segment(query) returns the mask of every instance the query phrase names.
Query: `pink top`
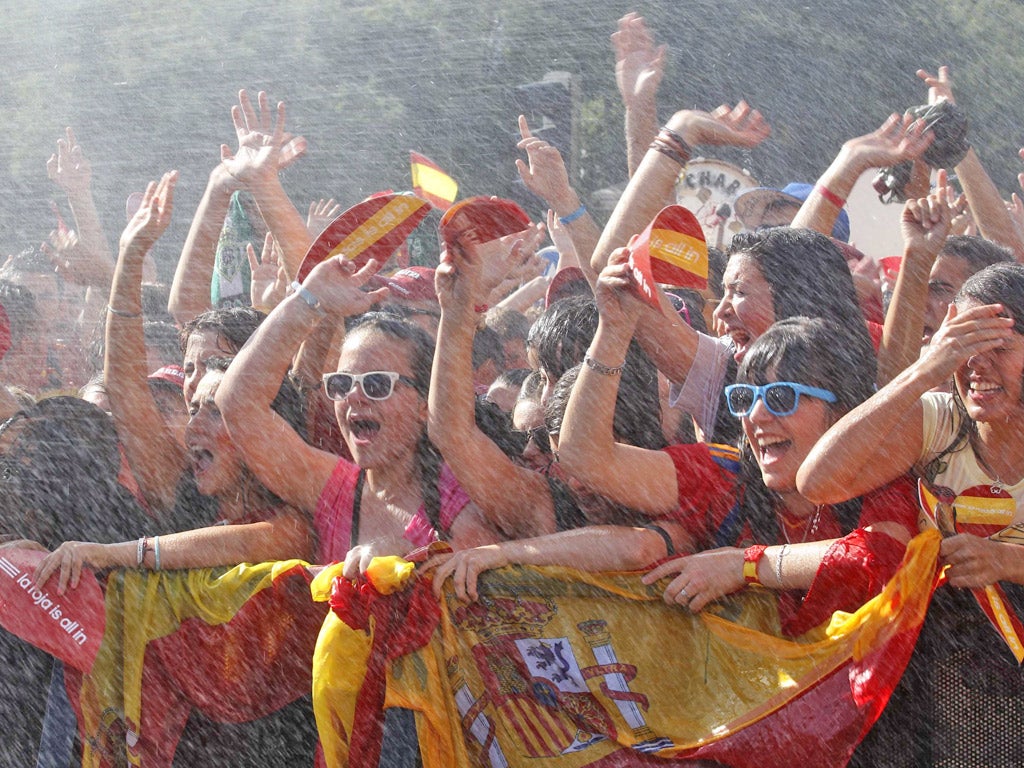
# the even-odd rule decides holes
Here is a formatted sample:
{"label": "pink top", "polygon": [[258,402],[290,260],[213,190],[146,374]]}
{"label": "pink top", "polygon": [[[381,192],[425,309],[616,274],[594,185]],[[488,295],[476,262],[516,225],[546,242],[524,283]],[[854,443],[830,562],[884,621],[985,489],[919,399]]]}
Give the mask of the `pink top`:
{"label": "pink top", "polygon": [[[320,565],[342,561],[351,547],[351,532],[354,495],[360,467],[341,458],[319,496],[314,521],[319,540],[317,561]],[[449,530],[457,517],[470,500],[447,465],[442,465],[438,483],[440,502],[440,525],[445,530]],[[404,535],[414,548],[425,546],[439,538],[426,516],[425,508],[421,506],[406,527]]]}

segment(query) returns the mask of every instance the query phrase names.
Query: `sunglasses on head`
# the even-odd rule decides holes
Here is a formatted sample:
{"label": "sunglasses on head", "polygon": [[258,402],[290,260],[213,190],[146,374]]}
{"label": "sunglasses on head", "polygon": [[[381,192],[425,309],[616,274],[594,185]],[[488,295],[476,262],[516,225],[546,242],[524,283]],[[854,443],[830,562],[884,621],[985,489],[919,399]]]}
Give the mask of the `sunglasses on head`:
{"label": "sunglasses on head", "polygon": [[339,401],[344,399],[353,392],[357,384],[361,387],[363,394],[370,400],[386,400],[393,394],[395,383],[400,381],[412,387],[417,386],[414,381],[396,372],[388,371],[376,371],[360,374],[353,374],[338,372],[325,374],[322,379],[325,392],[328,398],[334,401]]}
{"label": "sunglasses on head", "polygon": [[761,386],[746,384],[736,384],[725,387],[725,393],[728,407],[732,416],[741,417],[749,415],[760,398],[770,413],[776,416],[787,416],[793,414],[799,406],[800,395],[807,395],[834,404],[838,399],[832,391],[791,382],[775,382]]}
{"label": "sunglasses on head", "polygon": [[531,439],[541,453],[547,455],[551,453],[551,445],[549,435],[545,427],[542,425],[526,430],[513,430],[516,432],[527,436],[528,443]]}

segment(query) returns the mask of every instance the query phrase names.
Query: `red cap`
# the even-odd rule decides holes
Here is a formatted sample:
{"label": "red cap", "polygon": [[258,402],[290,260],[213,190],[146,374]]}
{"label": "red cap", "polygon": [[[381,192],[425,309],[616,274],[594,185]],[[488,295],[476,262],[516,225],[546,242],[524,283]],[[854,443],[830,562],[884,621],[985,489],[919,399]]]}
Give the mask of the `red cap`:
{"label": "red cap", "polygon": [[577,295],[590,295],[590,288],[582,269],[575,267],[568,267],[560,270],[555,274],[548,286],[545,296],[545,308],[561,299]]}
{"label": "red cap", "polygon": [[390,289],[390,300],[397,302],[409,301],[407,302],[430,300],[437,301],[434,283],[435,270],[429,267],[411,266],[397,271],[388,276],[376,276],[370,280],[370,284],[373,288],[386,287]]}
{"label": "red cap", "polygon": [[175,365],[168,365],[160,368],[152,373],[147,377],[149,381],[163,381],[184,389],[185,379],[185,373],[182,367]]}

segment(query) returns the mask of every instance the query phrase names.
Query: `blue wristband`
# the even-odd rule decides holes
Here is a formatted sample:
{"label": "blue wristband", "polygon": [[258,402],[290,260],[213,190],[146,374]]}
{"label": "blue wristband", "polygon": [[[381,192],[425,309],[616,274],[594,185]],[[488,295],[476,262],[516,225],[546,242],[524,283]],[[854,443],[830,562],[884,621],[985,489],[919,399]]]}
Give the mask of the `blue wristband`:
{"label": "blue wristband", "polygon": [[578,209],[564,217],[559,217],[559,223],[563,225],[567,225],[575,221],[587,213],[587,209],[585,205],[581,204]]}

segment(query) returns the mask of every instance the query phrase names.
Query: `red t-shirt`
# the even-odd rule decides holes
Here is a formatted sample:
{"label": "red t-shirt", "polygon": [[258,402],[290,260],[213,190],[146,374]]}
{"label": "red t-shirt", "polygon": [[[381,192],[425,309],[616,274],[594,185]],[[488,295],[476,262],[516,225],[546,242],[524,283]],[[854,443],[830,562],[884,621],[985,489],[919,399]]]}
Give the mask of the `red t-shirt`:
{"label": "red t-shirt", "polygon": [[[802,634],[826,621],[835,610],[853,611],[879,592],[900,565],[905,548],[901,542],[881,532],[867,532],[866,528],[877,523],[890,522],[902,526],[910,538],[917,533],[917,487],[907,475],[864,495],[857,529],[844,536],[831,506],[824,506],[814,529],[812,540],[837,539],[827,550],[810,588],[804,596],[798,591],[780,592],[780,611],[784,631],[791,636]],[[719,446],[694,444],[671,446],[665,449],[675,465],[679,494],[678,521],[685,525],[700,550],[717,547],[716,537],[740,498],[735,473],[728,465],[737,455]],[[755,543],[782,544],[787,540],[780,529],[780,539],[772,542],[755,542],[749,526],[743,525],[731,546],[745,547]],[[795,543],[807,531],[802,520],[791,530],[790,537]],[[713,452],[720,457],[716,462]]]}

